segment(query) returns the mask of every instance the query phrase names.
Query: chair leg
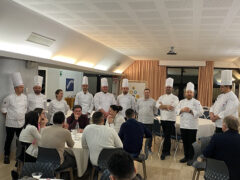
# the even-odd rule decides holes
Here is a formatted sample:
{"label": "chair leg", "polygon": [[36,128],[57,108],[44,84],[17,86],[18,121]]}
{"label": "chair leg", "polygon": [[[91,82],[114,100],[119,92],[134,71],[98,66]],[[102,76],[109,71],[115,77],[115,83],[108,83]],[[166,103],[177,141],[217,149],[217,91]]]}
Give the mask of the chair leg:
{"label": "chair leg", "polygon": [[200,171],[198,171],[197,174],[197,176],[196,180],[199,180]]}
{"label": "chair leg", "polygon": [[176,154],[179,146],[179,142],[177,140],[176,147],[174,155],[174,159],[176,159]]}
{"label": "chair leg", "polygon": [[19,161],[18,160],[17,168],[17,172],[20,176],[21,171],[22,173],[23,162]]}
{"label": "chair leg", "polygon": [[93,169],[92,168],[91,180],[94,180],[95,168],[96,167],[92,167]]}
{"label": "chair leg", "polygon": [[195,167],[193,174],[192,180],[195,180],[196,175],[197,171]]}
{"label": "chair leg", "polygon": [[146,168],[145,159],[142,163],[143,168],[144,180],[147,180],[147,175]]}
{"label": "chair leg", "polygon": [[69,172],[70,174],[70,180],[74,180],[73,169],[74,168],[70,168]]}
{"label": "chair leg", "polygon": [[60,172],[56,172],[56,179],[60,179]]}

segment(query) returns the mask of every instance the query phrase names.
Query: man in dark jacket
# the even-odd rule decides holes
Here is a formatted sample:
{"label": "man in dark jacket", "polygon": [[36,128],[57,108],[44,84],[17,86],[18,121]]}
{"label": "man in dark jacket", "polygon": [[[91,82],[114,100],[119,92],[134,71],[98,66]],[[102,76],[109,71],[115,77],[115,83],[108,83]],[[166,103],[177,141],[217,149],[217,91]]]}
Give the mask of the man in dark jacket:
{"label": "man in dark jacket", "polygon": [[239,125],[239,121],[236,117],[232,116],[228,116],[224,118],[222,126],[223,134],[215,134],[212,138],[209,144],[206,148],[203,153],[205,157],[224,161],[226,164],[228,168],[230,176],[230,180],[239,180],[240,178],[240,164],[239,166],[240,158],[240,136],[238,132]]}
{"label": "man in dark jacket", "polygon": [[127,109],[125,113],[127,120],[126,122],[122,124],[119,132],[119,136],[123,144],[123,149],[132,155],[132,157],[138,157],[141,151],[143,142],[143,138],[151,138],[152,136],[151,132],[145,127],[142,123],[135,120],[135,113],[133,109]]}
{"label": "man in dark jacket", "polygon": [[68,128],[69,130],[74,129],[76,128],[77,122],[79,126],[79,128],[78,126],[79,130],[79,133],[82,133],[84,128],[89,124],[89,120],[87,115],[83,115],[82,112],[82,107],[79,105],[75,105],[73,108],[73,113],[67,118],[67,122],[69,126]]}

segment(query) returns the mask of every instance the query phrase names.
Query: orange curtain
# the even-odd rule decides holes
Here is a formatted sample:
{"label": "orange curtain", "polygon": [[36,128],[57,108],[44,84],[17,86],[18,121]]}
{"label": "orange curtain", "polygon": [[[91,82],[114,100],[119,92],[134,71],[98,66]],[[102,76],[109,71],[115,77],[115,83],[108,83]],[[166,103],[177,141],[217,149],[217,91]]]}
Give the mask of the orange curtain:
{"label": "orange curtain", "polygon": [[147,85],[149,89],[150,87],[152,99],[153,98],[157,100],[159,96],[161,96],[165,91],[166,69],[166,66],[161,66],[159,65],[159,61],[153,60],[137,60],[124,71],[123,74],[124,77],[129,79],[130,80],[134,80],[147,81]]}
{"label": "orange curtain", "polygon": [[210,107],[212,105],[213,89],[213,80],[214,62],[212,61],[207,61],[205,67],[199,67],[198,82],[198,99],[201,103],[202,106],[206,106]]}

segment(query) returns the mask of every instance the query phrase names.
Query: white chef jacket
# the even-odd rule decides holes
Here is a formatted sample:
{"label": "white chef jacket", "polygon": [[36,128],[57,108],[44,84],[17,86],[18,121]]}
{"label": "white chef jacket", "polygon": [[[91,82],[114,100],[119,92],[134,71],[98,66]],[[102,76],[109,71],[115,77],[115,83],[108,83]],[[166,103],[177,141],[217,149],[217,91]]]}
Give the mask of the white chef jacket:
{"label": "white chef jacket", "polygon": [[105,126],[112,127],[114,130],[115,128],[115,130],[118,134],[121,126],[125,121],[125,120],[121,113],[119,112],[118,112],[115,117],[113,121],[113,123],[109,124],[107,119]]}
{"label": "white chef jacket", "polygon": [[6,118],[6,124],[5,122],[6,127],[21,128],[22,128],[25,122],[25,114],[27,111],[27,99],[26,95],[22,94],[19,96],[15,93],[8,96],[3,100],[2,107],[1,109],[2,113],[7,113]]}
{"label": "white chef jacket", "polygon": [[116,102],[115,98],[113,94],[106,92],[108,93],[99,92],[95,94],[94,98],[94,102],[95,110],[97,111],[101,109],[102,109],[106,112],[109,112],[109,109],[111,105],[115,105],[116,103]]}
{"label": "white chef jacket", "polygon": [[93,109],[93,96],[92,94],[88,92],[85,95],[83,91],[81,91],[78,93],[77,94],[75,98],[75,103],[73,104],[78,105],[80,105],[82,108],[82,114],[86,114],[85,115],[89,113],[90,114],[92,113]]}
{"label": "white chef jacket", "polygon": [[34,93],[30,93],[32,94],[28,94],[27,98],[28,102],[28,112],[31,111],[32,111],[36,108],[41,108],[46,110],[47,106],[46,96],[42,94],[37,95]]}
{"label": "white chef jacket", "polygon": [[[203,113],[203,109],[199,101],[193,98],[189,100],[188,99],[184,99],[180,101],[180,102],[177,106],[176,111],[177,109],[177,114],[180,115],[180,128],[187,129],[198,129],[198,119]],[[193,115],[190,113],[184,112],[180,114],[181,109],[185,108],[183,107],[187,107],[190,108],[191,111],[192,109]]]}
{"label": "white chef jacket", "polygon": [[153,124],[154,118],[154,114],[156,114],[157,113],[156,102],[154,99],[151,98],[147,99],[141,98],[139,99],[138,99],[137,103],[136,110],[138,114],[138,121],[143,123],[146,124]]}
{"label": "white chef jacket", "polygon": [[160,108],[158,107],[162,104],[163,105],[170,105],[174,107],[175,108],[171,111],[169,111],[165,109],[160,109],[161,115],[161,120],[170,121],[176,121],[176,106],[178,105],[179,101],[178,97],[174,95],[171,93],[172,94],[167,95],[169,94],[165,94],[161,96],[160,96],[156,104],[156,108]]}
{"label": "white chef jacket", "polygon": [[69,109],[69,107],[65,100],[63,99],[60,101],[59,101],[55,99],[56,100],[52,100],[49,105],[48,110],[48,112],[51,118],[50,121],[50,123],[54,124],[53,123],[53,117],[54,113],[61,111],[62,112],[66,115]]}
{"label": "white chef jacket", "polygon": [[134,110],[135,110],[136,106],[135,99],[132,95],[128,94],[124,95],[123,93],[117,97],[117,104],[123,108],[123,109],[120,113],[125,117],[126,115],[125,114],[126,110],[130,108]]}
{"label": "white chef jacket", "polygon": [[224,94],[220,94],[214,104],[210,109],[211,110],[209,111],[214,113],[214,115],[217,115],[221,118],[217,120],[216,121],[215,123],[216,127],[221,128],[222,126],[223,119],[227,116],[231,115],[237,118],[238,118],[238,113],[239,101],[236,95],[231,91],[229,92]]}

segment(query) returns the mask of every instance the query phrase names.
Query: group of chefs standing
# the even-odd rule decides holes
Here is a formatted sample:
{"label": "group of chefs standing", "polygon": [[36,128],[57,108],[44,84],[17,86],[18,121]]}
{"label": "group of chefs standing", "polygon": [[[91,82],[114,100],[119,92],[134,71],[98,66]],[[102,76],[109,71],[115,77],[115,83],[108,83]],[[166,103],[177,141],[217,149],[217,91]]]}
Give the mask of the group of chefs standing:
{"label": "group of chefs standing", "polygon": [[[180,128],[184,149],[184,158],[179,161],[182,163],[189,162],[193,157],[193,150],[192,143],[196,141],[196,137],[198,126],[198,119],[203,113],[203,109],[199,101],[194,98],[194,84],[190,82],[187,84],[185,92],[185,98],[179,102],[178,97],[172,94],[174,81],[172,78],[167,78],[165,86],[166,90],[164,95],[160,96],[156,102],[150,95],[151,93],[149,88],[144,89],[144,96],[136,101],[134,97],[129,92],[128,83],[128,79],[123,79],[122,86],[122,94],[119,95],[116,100],[113,94],[108,92],[108,82],[106,78],[101,78],[101,92],[96,93],[94,97],[88,90],[88,78],[84,75],[82,82],[82,91],[78,92],[75,98],[75,105],[80,105],[82,108],[82,114],[90,116],[95,106],[95,111],[100,111],[103,113],[106,120],[106,124],[112,124],[116,126],[120,126],[117,118],[111,118],[110,121],[111,112],[109,115],[110,106],[113,105],[121,106],[122,111],[118,112],[119,116],[125,117],[125,111],[130,108],[136,111],[139,122],[142,122],[151,132],[155,114],[157,114],[157,110],[160,109],[161,117],[161,124],[164,135],[164,140],[161,158],[163,161],[166,156],[170,155],[171,143],[170,137],[175,131],[176,116],[180,115]],[[47,110],[50,117],[50,123],[52,123],[52,117],[55,112],[61,111],[66,114],[69,109],[69,107],[63,97],[63,91],[59,89],[55,91],[56,99],[52,100],[47,108],[46,96],[41,94],[43,77],[39,76],[34,77],[33,93],[27,95],[23,95],[24,85],[20,72],[12,73],[12,80],[15,92],[15,93],[9,95],[3,100],[1,110],[6,117],[6,137],[4,149],[4,163],[9,162],[10,148],[15,133],[18,138],[25,121],[25,113],[33,110],[36,108],[41,108]],[[216,125],[216,132],[221,133],[222,120],[228,115],[232,115],[238,118],[238,108],[239,102],[237,96],[231,91],[232,85],[232,70],[223,70],[221,76],[221,92],[214,104],[210,109],[210,118]],[[151,152],[152,141],[149,141],[148,147]]]}

